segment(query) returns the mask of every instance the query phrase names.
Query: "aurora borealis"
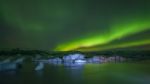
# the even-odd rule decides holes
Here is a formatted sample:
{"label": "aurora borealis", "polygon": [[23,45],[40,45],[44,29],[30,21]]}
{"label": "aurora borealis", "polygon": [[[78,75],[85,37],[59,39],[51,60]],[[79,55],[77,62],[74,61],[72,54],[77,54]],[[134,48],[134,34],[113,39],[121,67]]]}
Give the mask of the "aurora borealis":
{"label": "aurora borealis", "polygon": [[0,0],[0,40],[1,38],[0,45],[0,49],[18,48],[29,49],[38,49],[54,51],[68,51],[72,50],[89,51],[105,50],[121,48],[129,48],[134,47],[143,46],[148,49],[146,45],[150,45],[150,37],[149,39],[150,33],[150,1],[146,0],[53,0]]}

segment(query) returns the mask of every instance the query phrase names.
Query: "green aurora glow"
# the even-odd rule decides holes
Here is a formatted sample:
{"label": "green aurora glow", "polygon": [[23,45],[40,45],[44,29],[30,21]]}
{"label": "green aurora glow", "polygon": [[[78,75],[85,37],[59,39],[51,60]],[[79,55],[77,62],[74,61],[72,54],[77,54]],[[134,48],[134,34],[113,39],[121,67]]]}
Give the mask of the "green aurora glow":
{"label": "green aurora glow", "polygon": [[[105,50],[138,46],[150,45],[150,38],[147,36],[150,36],[150,5],[150,1],[146,0],[88,0],[43,0],[0,0],[0,23],[1,21],[0,28],[0,49],[10,49],[14,48],[29,49],[38,49],[54,51],[66,51],[75,50],[86,51]],[[142,33],[148,31],[147,35]]]}
{"label": "green aurora glow", "polygon": [[[112,26],[110,30],[111,30],[106,33],[101,35],[98,33],[97,35],[85,38],[83,38],[80,40],[76,40],[72,42],[64,44],[61,45],[56,48],[56,50],[64,51],[73,50],[80,48],[88,48],[88,47],[91,49],[89,50],[94,50],[92,49],[90,47],[99,45],[106,45],[105,47],[99,48],[94,49],[95,50],[116,48],[125,47],[135,46],[147,44],[150,44],[150,41],[148,37],[148,39],[144,39],[141,41],[135,42],[137,41],[133,42],[131,40],[131,42],[115,45],[108,46],[112,41],[116,40],[117,39],[123,39],[125,37],[138,33],[145,31],[150,29],[150,19],[148,22],[148,18],[144,20],[140,20],[128,21],[125,23],[119,23],[118,25]],[[107,46],[106,44],[108,44]]]}

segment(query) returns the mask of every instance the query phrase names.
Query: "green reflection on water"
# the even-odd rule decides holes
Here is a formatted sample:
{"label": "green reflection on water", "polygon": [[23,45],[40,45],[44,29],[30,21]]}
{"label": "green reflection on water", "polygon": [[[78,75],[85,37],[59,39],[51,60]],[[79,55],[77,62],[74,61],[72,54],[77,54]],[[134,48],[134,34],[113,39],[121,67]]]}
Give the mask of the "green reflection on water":
{"label": "green reflection on water", "polygon": [[150,84],[150,65],[149,67],[150,62],[149,61],[145,62],[131,63],[113,63],[95,64],[88,64],[74,68],[70,67],[66,67],[62,65],[55,65],[45,64],[45,68],[41,71],[34,71],[34,69],[36,65],[36,63],[29,61],[25,61],[27,62],[24,62],[22,69],[16,73],[12,75],[6,75],[2,77],[0,74],[0,84]]}
{"label": "green reflection on water", "polygon": [[107,64],[95,65],[89,64],[91,65],[86,65],[84,71],[84,80],[86,80],[86,84],[150,84],[150,68],[149,63],[123,63],[121,64]]}

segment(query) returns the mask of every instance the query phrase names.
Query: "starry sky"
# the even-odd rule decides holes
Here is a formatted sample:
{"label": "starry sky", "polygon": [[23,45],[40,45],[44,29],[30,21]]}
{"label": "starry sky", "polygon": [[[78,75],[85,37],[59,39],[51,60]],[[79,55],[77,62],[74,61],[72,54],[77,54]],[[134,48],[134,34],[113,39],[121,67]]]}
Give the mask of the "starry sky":
{"label": "starry sky", "polygon": [[139,49],[149,49],[150,41],[150,0],[0,0],[0,49],[10,49],[14,48],[29,49],[38,49],[54,51],[68,51],[72,50],[89,51],[95,51],[124,48],[126,49],[130,48]]}

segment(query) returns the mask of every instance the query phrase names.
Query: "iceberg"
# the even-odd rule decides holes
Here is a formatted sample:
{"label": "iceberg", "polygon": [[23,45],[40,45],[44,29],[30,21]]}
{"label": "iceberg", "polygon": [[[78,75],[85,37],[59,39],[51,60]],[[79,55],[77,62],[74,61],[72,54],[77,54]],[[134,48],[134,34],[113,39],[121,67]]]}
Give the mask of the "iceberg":
{"label": "iceberg", "polygon": [[71,54],[67,56],[64,56],[63,58],[64,62],[74,62],[76,60],[81,60],[85,59],[85,56],[81,54]]}
{"label": "iceberg", "polygon": [[16,70],[18,67],[16,63],[3,63],[1,64],[0,65],[0,71],[12,70]]}
{"label": "iceberg", "polygon": [[1,64],[5,63],[9,63],[10,61],[10,59],[6,59],[1,62],[0,63]]}
{"label": "iceberg", "polygon": [[87,61],[89,63],[100,63],[101,61],[101,60],[99,56],[95,56],[91,58],[88,58]]}
{"label": "iceberg", "polygon": [[19,58],[14,61],[14,63],[23,63],[23,62],[25,58],[23,57],[21,58]]}
{"label": "iceberg", "polygon": [[62,64],[62,59],[60,58],[52,58],[54,59],[50,59],[47,61],[53,64]]}
{"label": "iceberg", "polygon": [[35,69],[36,71],[44,69],[44,63],[40,62],[36,67]]}

